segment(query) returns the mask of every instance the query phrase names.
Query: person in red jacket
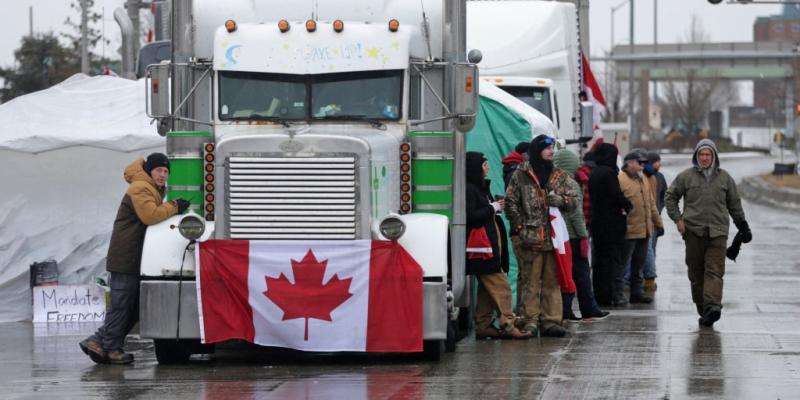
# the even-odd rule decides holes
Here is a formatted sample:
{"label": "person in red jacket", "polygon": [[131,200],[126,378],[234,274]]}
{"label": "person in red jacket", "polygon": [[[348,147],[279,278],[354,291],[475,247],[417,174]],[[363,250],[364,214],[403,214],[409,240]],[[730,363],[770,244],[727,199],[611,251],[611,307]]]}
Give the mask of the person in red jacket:
{"label": "person in red jacket", "polygon": [[528,160],[528,150],[530,143],[528,142],[520,142],[509,154],[504,157],[502,161],[503,167],[503,177],[506,189],[512,175],[517,168],[518,165]]}

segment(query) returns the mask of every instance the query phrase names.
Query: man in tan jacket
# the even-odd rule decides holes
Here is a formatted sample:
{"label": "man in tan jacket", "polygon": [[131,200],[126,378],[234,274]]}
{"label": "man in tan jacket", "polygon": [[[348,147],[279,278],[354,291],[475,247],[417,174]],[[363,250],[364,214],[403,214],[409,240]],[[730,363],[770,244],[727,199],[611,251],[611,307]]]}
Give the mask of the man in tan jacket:
{"label": "man in tan jacket", "polygon": [[[646,258],[649,240],[656,227],[663,228],[663,224],[657,209],[654,196],[649,186],[642,176],[643,165],[648,161],[645,154],[639,151],[633,151],[625,156],[623,169],[619,175],[619,181],[622,192],[633,206],[627,216],[626,247],[625,255],[630,268],[630,303],[651,303],[653,299],[645,294],[642,286],[643,278],[642,274]],[[618,278],[618,283],[624,279],[622,273]],[[615,298],[624,294],[616,293]]]}
{"label": "man in tan jacket", "polygon": [[79,343],[80,349],[96,363],[127,364],[133,362],[133,355],[123,351],[124,339],[139,319],[139,299],[140,265],[145,233],[148,226],[159,223],[176,214],[184,212],[189,206],[189,201],[180,199],[170,202],[163,202],[165,187],[170,165],[166,155],[159,153],[152,153],[145,159],[137,159],[125,168],[124,177],[129,186],[121,202],[113,227],[105,268],[109,271],[109,278],[111,306],[106,314],[104,325],[94,334]]}

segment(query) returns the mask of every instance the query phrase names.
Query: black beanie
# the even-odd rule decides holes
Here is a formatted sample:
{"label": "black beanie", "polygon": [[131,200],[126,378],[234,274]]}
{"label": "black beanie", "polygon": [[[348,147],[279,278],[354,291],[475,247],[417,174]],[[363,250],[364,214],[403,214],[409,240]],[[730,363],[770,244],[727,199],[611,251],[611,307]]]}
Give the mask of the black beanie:
{"label": "black beanie", "polygon": [[525,141],[526,142],[521,142],[517,144],[514,150],[516,152],[520,154],[525,154],[528,152],[529,146],[529,142]]}
{"label": "black beanie", "polygon": [[169,171],[170,167],[170,163],[167,156],[161,153],[153,153],[149,155],[145,161],[143,168],[145,172],[149,174],[154,168],[161,167],[166,167]]}

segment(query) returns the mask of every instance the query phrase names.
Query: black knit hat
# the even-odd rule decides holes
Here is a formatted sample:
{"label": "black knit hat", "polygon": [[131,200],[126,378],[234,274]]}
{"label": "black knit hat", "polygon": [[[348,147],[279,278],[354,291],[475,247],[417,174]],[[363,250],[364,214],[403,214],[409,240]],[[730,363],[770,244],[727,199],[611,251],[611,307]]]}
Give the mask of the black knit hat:
{"label": "black knit hat", "polygon": [[651,151],[647,153],[647,156],[648,162],[653,163],[661,160],[660,154],[659,153],[654,151]]}
{"label": "black knit hat", "polygon": [[520,154],[524,154],[528,152],[529,147],[530,143],[526,141],[517,144],[514,150],[516,152]]}
{"label": "black knit hat", "polygon": [[170,163],[167,156],[161,153],[153,153],[149,155],[145,161],[143,168],[145,172],[149,174],[154,168],[161,167],[166,167],[169,171],[170,167]]}

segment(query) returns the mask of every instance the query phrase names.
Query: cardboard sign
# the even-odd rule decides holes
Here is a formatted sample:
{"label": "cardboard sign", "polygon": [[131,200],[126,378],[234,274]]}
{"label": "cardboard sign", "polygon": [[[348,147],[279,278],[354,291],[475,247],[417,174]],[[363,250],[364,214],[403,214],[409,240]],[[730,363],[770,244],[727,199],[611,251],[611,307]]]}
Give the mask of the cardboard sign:
{"label": "cardboard sign", "polygon": [[81,285],[79,286],[38,286],[33,288],[33,322],[61,323],[66,322],[104,322],[106,307],[104,289],[93,285]]}

